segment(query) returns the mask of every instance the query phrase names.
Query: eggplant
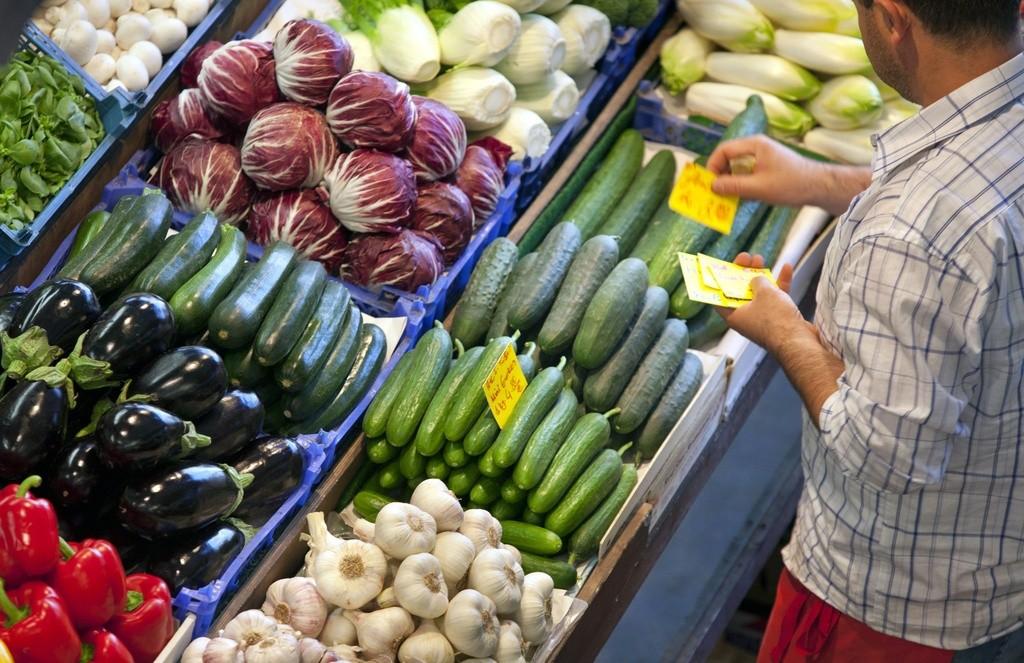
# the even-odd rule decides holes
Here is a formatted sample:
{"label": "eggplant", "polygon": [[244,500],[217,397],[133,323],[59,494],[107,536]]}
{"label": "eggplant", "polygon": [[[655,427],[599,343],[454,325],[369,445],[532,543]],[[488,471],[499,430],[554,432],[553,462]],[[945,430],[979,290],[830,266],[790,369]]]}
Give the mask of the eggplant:
{"label": "eggplant", "polygon": [[130,532],[150,540],[162,538],[197,529],[232,514],[244,495],[244,490],[253,477],[237,473],[231,466],[202,463],[191,463],[162,469],[151,475],[131,480],[122,494],[118,507],[118,519]]}
{"label": "eggplant", "polygon": [[220,521],[191,534],[185,535],[152,547],[146,571],[163,579],[169,587],[173,596],[183,588],[202,588],[217,579],[245,546],[246,540],[242,531],[228,522]]}
{"label": "eggplant", "polygon": [[247,489],[243,500],[233,516],[250,524],[257,524],[266,521],[287,499],[301,483],[306,470],[307,458],[299,442],[291,438],[279,437],[267,437],[259,441],[251,448],[232,460],[230,464],[240,473],[247,473],[253,476],[252,482]]}
{"label": "eggplant", "polygon": [[97,439],[101,457],[106,466],[113,470],[150,471],[169,461],[179,460],[187,456],[200,446],[209,445],[209,438],[196,434],[192,428],[174,414],[155,406],[137,402],[126,402],[114,406],[101,417],[97,431]]}
{"label": "eggplant", "polygon": [[222,460],[240,452],[257,437],[263,426],[264,408],[260,400],[254,393],[240,390],[230,390],[206,414],[195,422],[196,431],[210,438],[210,445],[197,450],[194,455],[197,460],[212,461]]}
{"label": "eggplant", "polygon": [[52,387],[43,381],[21,381],[13,386],[0,400],[0,478],[11,480],[20,480],[34,469],[45,464],[54,457],[61,447],[64,439],[68,414],[68,399],[64,387]]}
{"label": "eggplant", "polygon": [[8,331],[11,327],[13,321],[26,297],[25,293],[10,293],[0,297],[0,331]]}
{"label": "eggplant", "polygon": [[55,279],[44,283],[27,295],[10,325],[12,337],[17,337],[35,325],[46,331],[49,343],[62,349],[66,355],[73,349],[78,339],[93,323],[101,314],[101,305],[94,291],[84,283],[69,279]]}
{"label": "eggplant", "polygon": [[56,501],[63,507],[74,508],[94,504],[97,498],[111,500],[117,496],[119,485],[117,481],[109,475],[108,469],[103,460],[103,454],[96,440],[91,437],[86,437],[71,446],[62,453],[53,474],[53,490]]}
{"label": "eggplant", "polygon": [[168,352],[159,357],[130,382],[130,395],[148,395],[149,402],[172,412],[181,418],[194,421],[212,408],[224,395],[227,389],[228,379],[222,359],[216,352],[202,346],[184,346]]}
{"label": "eggplant", "polygon": [[[136,293],[122,297],[105,310],[94,323],[84,338],[81,352],[83,356],[106,364],[107,376],[123,378],[132,374],[153,357],[161,355],[169,348],[175,333],[175,325],[172,310],[166,301],[155,295],[144,293]],[[83,388],[89,387],[78,381]]]}

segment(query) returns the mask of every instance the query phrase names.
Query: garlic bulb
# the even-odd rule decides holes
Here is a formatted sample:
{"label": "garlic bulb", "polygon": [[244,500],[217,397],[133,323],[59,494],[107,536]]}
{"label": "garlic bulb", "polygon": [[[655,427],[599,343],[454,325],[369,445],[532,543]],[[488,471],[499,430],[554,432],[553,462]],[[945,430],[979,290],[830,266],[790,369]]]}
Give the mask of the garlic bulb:
{"label": "garlic bulb", "polygon": [[501,546],[502,529],[499,521],[492,516],[488,511],[481,509],[470,509],[465,512],[463,522],[458,531],[467,536],[474,544],[477,553],[489,548],[497,548]]}
{"label": "garlic bulb", "polygon": [[374,541],[378,547],[391,557],[401,560],[413,554],[427,552],[433,549],[436,539],[436,524],[433,517],[411,504],[392,502],[383,507],[376,517]]}
{"label": "garlic bulb", "polygon": [[399,605],[393,586],[385,588],[376,598],[375,601],[377,608],[395,607]]}
{"label": "garlic bulb", "polygon": [[358,516],[355,511],[354,506],[351,504],[338,514],[342,521],[352,530],[354,535],[361,540],[371,543],[373,542],[375,533],[375,524]]}
{"label": "garlic bulb", "polygon": [[493,601],[476,590],[467,589],[460,592],[451,600],[444,618],[444,634],[453,646],[460,652],[476,657],[490,657],[497,651],[500,627],[497,617],[497,611]]}
{"label": "garlic bulb", "polygon": [[398,651],[398,657],[399,663],[454,663],[454,651],[450,643],[438,629],[432,620],[424,620],[416,631],[407,639],[402,644]]}
{"label": "garlic bulb", "polygon": [[522,556],[520,552],[516,547],[504,543],[501,545],[501,549],[505,550],[511,554],[515,559],[518,563],[522,564]]}
{"label": "garlic bulb", "polygon": [[431,515],[435,520],[438,532],[455,531],[461,526],[464,516],[464,512],[458,499],[448,488],[444,482],[438,479],[427,479],[420,483],[412,493],[410,503]]}
{"label": "garlic bulb", "polygon": [[278,631],[271,637],[263,639],[259,643],[247,648],[245,652],[245,663],[300,663],[299,643],[296,637],[284,629]]}
{"label": "garlic bulb", "polygon": [[207,637],[201,637],[192,641],[183,652],[179,663],[203,663],[203,653],[211,639]]}
{"label": "garlic bulb", "polygon": [[503,549],[488,549],[480,552],[474,560],[469,572],[469,587],[480,592],[495,602],[498,612],[504,615],[511,615],[515,613],[521,601],[524,576],[522,567],[509,552]]}
{"label": "garlic bulb", "polygon": [[525,655],[526,649],[526,644],[523,640],[519,625],[512,621],[504,620],[500,624],[499,640],[498,647],[494,657],[497,663],[526,663]]}
{"label": "garlic bulb", "polygon": [[450,595],[454,595],[460,583],[466,576],[476,554],[476,549],[472,541],[463,534],[456,532],[441,532],[437,537],[433,554],[440,562],[446,585]]}
{"label": "garlic bulb", "polygon": [[267,638],[273,637],[279,629],[276,621],[262,612],[262,610],[252,609],[241,612],[224,627],[222,637],[238,642],[243,651]]}
{"label": "garlic bulb", "polygon": [[218,637],[210,640],[203,652],[202,657],[202,663],[243,663],[245,659],[245,655],[243,654],[239,643],[228,638],[222,637]]}
{"label": "garlic bulb", "polygon": [[496,663],[496,661],[489,657],[484,658],[472,658],[462,659],[461,663]]}
{"label": "garlic bulb", "polygon": [[448,594],[440,561],[429,553],[417,553],[406,558],[402,563],[396,575],[394,583],[395,595],[401,606],[417,617],[431,619],[439,617],[445,613],[448,603]]}
{"label": "garlic bulb", "polygon": [[321,596],[334,605],[349,609],[360,608],[379,594],[383,588],[385,575],[387,571],[387,561],[381,550],[375,546],[361,541],[340,539],[329,533],[323,513],[318,512],[307,515],[307,521],[310,532],[309,546],[313,553],[311,566],[307,560],[307,565]]}
{"label": "garlic bulb", "polygon": [[357,635],[355,626],[348,618],[344,616],[344,610],[339,608],[332,611],[327,618],[325,625],[319,636],[320,641],[327,645],[353,645],[357,643]]}
{"label": "garlic bulb", "polygon": [[554,588],[554,581],[547,573],[536,572],[525,575],[521,601],[514,620],[519,624],[524,639],[531,643],[540,643],[547,639],[553,627],[552,608],[552,595]]}
{"label": "garlic bulb", "polygon": [[262,608],[263,612],[282,624],[286,624],[304,636],[315,637],[322,631],[327,617],[328,606],[318,591],[314,580],[307,577],[295,577],[275,581],[268,589]]}
{"label": "garlic bulb", "polygon": [[321,663],[328,651],[327,646],[314,638],[303,638],[299,643],[299,663]]}
{"label": "garlic bulb", "polygon": [[369,613],[350,611],[345,612],[346,617],[355,624],[357,632],[359,645],[364,651],[373,654],[385,654],[394,655],[402,641],[414,631],[414,624],[410,614],[400,607],[391,607]]}

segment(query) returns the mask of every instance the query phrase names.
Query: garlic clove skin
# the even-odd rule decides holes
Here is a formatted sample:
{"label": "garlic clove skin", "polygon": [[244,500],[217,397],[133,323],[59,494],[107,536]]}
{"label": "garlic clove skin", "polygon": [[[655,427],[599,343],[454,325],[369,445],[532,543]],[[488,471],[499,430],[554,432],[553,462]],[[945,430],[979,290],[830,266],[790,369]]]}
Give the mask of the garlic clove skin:
{"label": "garlic clove skin", "polygon": [[526,645],[522,638],[520,628],[515,622],[506,620],[501,622],[498,647],[494,657],[497,663],[526,663],[525,659]]}
{"label": "garlic clove skin", "polygon": [[347,611],[344,616],[355,624],[358,637],[359,647],[366,652],[373,654],[386,654],[391,656],[395,655],[402,641],[412,633],[415,627],[412,618],[407,611],[399,607],[391,607],[368,613]]}
{"label": "garlic clove skin", "polygon": [[522,567],[509,552],[503,549],[488,549],[480,552],[474,560],[469,572],[469,587],[482,593],[494,602],[499,613],[503,615],[513,615],[519,607],[522,596],[524,577]]}
{"label": "garlic clove skin", "polygon": [[263,612],[272,617],[281,624],[286,624],[303,636],[314,637],[319,635],[327,620],[328,606],[318,591],[316,583],[311,577],[293,577],[276,581],[269,587],[262,608]]}
{"label": "garlic clove skin", "polygon": [[303,638],[299,643],[299,663],[321,663],[328,651],[327,646],[316,639],[312,638]]}
{"label": "garlic clove skin", "polygon": [[417,486],[411,496],[410,503],[431,515],[435,520],[438,532],[457,531],[463,522],[464,514],[463,508],[454,493],[450,491],[445,483],[438,479],[426,479]]}
{"label": "garlic clove skin", "polygon": [[449,531],[438,534],[432,554],[439,560],[445,580],[449,595],[454,595],[460,584],[465,578],[476,555],[476,548],[471,540],[462,533]]}
{"label": "garlic clove skin", "polygon": [[361,541],[339,539],[328,532],[324,513],[319,512],[306,515],[310,534],[309,545],[312,556],[307,555],[307,566],[321,596],[333,605],[348,609],[359,609],[377,596],[383,588],[388,564],[383,552],[376,546]]}
{"label": "garlic clove skin", "polygon": [[398,657],[399,663],[454,663],[455,655],[453,648],[445,637],[437,628],[432,620],[425,620],[409,638],[404,641],[398,651]]}
{"label": "garlic clove skin", "polygon": [[444,618],[444,634],[449,641],[459,652],[478,658],[491,656],[497,651],[500,629],[496,607],[493,601],[476,590],[467,589],[458,593],[450,602]]}
{"label": "garlic clove skin", "polygon": [[258,609],[252,609],[241,612],[225,626],[221,637],[233,640],[238,643],[243,651],[267,638],[273,637],[278,632],[278,625],[276,621]]}
{"label": "garlic clove skin", "polygon": [[552,606],[552,597],[554,589],[553,579],[547,573],[536,572],[525,575],[522,596],[519,608],[515,615],[515,620],[520,626],[523,638],[529,643],[540,643],[547,639],[553,627]]}
{"label": "garlic clove skin", "polygon": [[383,608],[400,606],[399,605],[393,586],[391,587],[387,587],[374,599],[378,609]]}
{"label": "garlic clove skin", "polygon": [[203,663],[203,653],[211,639],[207,637],[201,637],[192,641],[182,653],[181,659],[179,663]]}
{"label": "garlic clove skin", "polygon": [[332,611],[327,618],[325,625],[319,636],[320,641],[325,645],[331,646],[336,645],[354,645],[358,643],[357,632],[355,626],[348,618],[344,616],[344,610],[339,608]]}
{"label": "garlic clove skin", "polygon": [[427,619],[434,619],[444,614],[448,605],[448,593],[440,561],[430,553],[417,553],[404,559],[395,577],[394,586],[395,595],[400,605],[413,615]]}
{"label": "garlic clove skin", "polygon": [[238,642],[224,637],[219,637],[209,641],[202,655],[202,663],[244,663],[245,657]]}
{"label": "garlic clove skin", "polygon": [[247,647],[245,653],[245,663],[300,663],[299,641],[292,634],[285,631],[279,631],[271,637],[264,639],[257,644]]}
{"label": "garlic clove skin", "polygon": [[472,658],[462,659],[461,663],[497,663],[494,659],[488,657],[486,658]]}
{"label": "garlic clove skin", "polygon": [[501,546],[502,529],[499,521],[484,509],[470,509],[464,512],[463,522],[458,531],[468,537],[474,544],[477,553],[490,548],[497,548]]}
{"label": "garlic clove skin", "polygon": [[515,558],[518,563],[522,564],[522,556],[519,550],[515,547],[511,545],[502,543],[501,549],[505,550],[511,554]]}
{"label": "garlic clove skin", "polygon": [[410,555],[429,552],[434,547],[436,540],[436,524],[432,516],[410,504],[393,502],[384,506],[378,514],[375,523],[374,543],[386,554],[398,560],[403,560]]}

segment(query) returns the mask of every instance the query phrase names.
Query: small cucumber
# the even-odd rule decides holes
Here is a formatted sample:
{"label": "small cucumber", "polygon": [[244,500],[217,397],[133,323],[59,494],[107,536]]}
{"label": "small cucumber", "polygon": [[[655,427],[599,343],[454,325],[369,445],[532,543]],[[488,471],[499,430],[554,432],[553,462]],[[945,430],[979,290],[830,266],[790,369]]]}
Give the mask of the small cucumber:
{"label": "small cucumber", "polygon": [[598,230],[600,234],[616,237],[621,254],[628,255],[641,237],[652,217],[662,202],[668,198],[675,179],[676,163],[673,153],[669,150],[659,150],[641,170],[630,186],[626,193]]}
{"label": "small cucumber", "polygon": [[206,328],[213,311],[232,289],[240,276],[245,259],[247,243],[242,231],[235,227],[222,224],[220,228],[220,239],[217,247],[208,263],[178,289],[170,299],[170,304],[179,333],[186,336],[196,334]]}
{"label": "small cucumber", "polygon": [[613,211],[628,189],[643,165],[644,140],[640,133],[633,129],[626,129],[619,137],[607,158],[566,213],[563,220],[575,224],[580,230],[585,240],[593,236]]}
{"label": "small cucumber", "polygon": [[397,446],[404,446],[412,440],[423,416],[448,371],[451,364],[453,345],[449,333],[439,324],[426,332],[417,344],[413,363],[397,397],[397,401],[401,405],[392,409],[387,421],[386,432],[389,442]]}
{"label": "small cucumber", "polygon": [[538,361],[536,356],[537,344],[531,341],[526,343],[521,354],[517,356],[518,363],[527,381],[532,380],[536,374],[538,369]]}
{"label": "small cucumber", "polygon": [[569,389],[563,389],[559,395],[555,404],[532,432],[524,450],[515,467],[513,474],[513,480],[520,489],[527,491],[539,484],[553,458],[570,433],[577,418],[577,409],[578,401],[574,393]]}
{"label": "small cucumber", "polygon": [[220,229],[216,218],[211,212],[203,212],[192,218],[179,233],[167,239],[150,264],[137,275],[129,287],[132,291],[153,293],[167,300],[206,264],[219,243]]}
{"label": "small cucumber", "polygon": [[529,330],[540,324],[548,313],[572,262],[583,241],[578,227],[570,223],[562,223],[555,227],[541,245],[530,277],[517,284],[515,293],[516,297],[508,311],[508,321],[513,328],[524,331]]}
{"label": "small cucumber", "polygon": [[521,505],[512,504],[502,499],[500,499],[489,506],[489,510],[492,516],[500,521],[516,519],[520,514],[522,510]]}
{"label": "small cucumber", "polygon": [[524,282],[532,278],[533,269],[538,259],[538,253],[532,253],[521,257],[502,290],[498,303],[491,320],[486,336],[488,340],[513,333],[508,321],[508,314],[513,302],[517,300],[518,296],[517,292]]}
{"label": "small cucumber", "polygon": [[703,380],[703,366],[698,356],[691,352],[687,352],[678,370],[664,391],[654,409],[648,417],[638,437],[638,449],[643,459],[653,458],[659,448],[680,419],[694,397],[699,390]]}
{"label": "small cucumber", "polygon": [[341,331],[318,374],[314,376],[304,389],[286,396],[286,415],[293,420],[301,420],[312,416],[335,396],[355,362],[363,327],[362,316],[358,309],[350,304],[345,313]]}
{"label": "small cucumber", "polygon": [[442,455],[444,462],[449,466],[453,468],[459,468],[465,466],[471,461],[471,457],[467,454],[463,448],[463,443],[448,441],[445,445]]}
{"label": "small cucumber", "polygon": [[120,291],[153,260],[163,245],[170,226],[173,209],[169,200],[161,193],[141,195],[127,214],[127,220],[124,231],[111,236],[108,240],[82,269],[79,280],[91,286],[98,296]]}
{"label": "small cucumber", "polygon": [[447,480],[447,484],[450,490],[458,497],[462,498],[467,497],[480,476],[480,471],[475,464],[470,464],[461,468],[454,469],[450,472]]}
{"label": "small cucumber", "polygon": [[382,465],[388,463],[396,458],[399,452],[398,449],[387,443],[386,439],[380,438],[366,441],[366,449],[367,457],[371,462]]}
{"label": "small cucumber", "polygon": [[223,348],[232,349],[242,347],[252,342],[273,302],[276,295],[295,263],[297,253],[290,245],[279,241],[269,246],[253,269],[246,272],[223,301],[214,310],[209,322],[212,341]]}
{"label": "small cucumber", "polygon": [[545,527],[560,536],[567,536],[575,530],[593,513],[615,488],[623,471],[623,463],[621,455],[631,445],[627,445],[618,451],[607,449],[601,452],[581,476],[575,482],[555,509],[548,514],[545,521]]}
{"label": "small cucumber", "polygon": [[510,476],[502,485],[501,490],[502,499],[511,504],[519,504],[525,501],[527,492],[519,487]]}
{"label": "small cucumber", "polygon": [[537,572],[545,573],[551,577],[556,588],[567,590],[572,589],[577,584],[577,575],[576,568],[562,560],[535,555],[524,551],[520,551],[522,559],[521,565],[525,574]]}
{"label": "small cucumber", "polygon": [[488,506],[496,501],[500,498],[500,493],[501,483],[496,479],[485,476],[479,478],[475,485],[472,488],[470,494],[470,500],[479,505]]}
{"label": "small cucumber", "polygon": [[232,386],[248,389],[261,385],[270,381],[270,371],[256,361],[252,347],[220,353]]}
{"label": "small cucumber", "polygon": [[713,307],[706,307],[696,316],[687,322],[690,334],[690,345],[695,348],[702,348],[718,341],[728,329],[726,322]]}
{"label": "small cucumber", "polygon": [[630,434],[641,426],[656,404],[680,365],[686,353],[689,341],[688,330],[685,322],[675,319],[666,320],[662,333],[645,357],[629,382],[619,399],[617,406],[622,412],[615,419],[614,428],[617,433]]}
{"label": "small cucumber", "polygon": [[513,546],[522,552],[551,557],[562,551],[563,543],[561,537],[553,532],[542,527],[532,524],[519,521],[505,520],[500,522],[502,527],[502,543]]}
{"label": "small cucumber", "polygon": [[572,535],[569,542],[570,558],[570,564],[581,559],[586,559],[597,553],[602,539],[626,502],[638,482],[637,468],[632,464],[625,464],[621,475],[616,486],[609,496],[602,502],[596,511],[580,525]]}
{"label": "small cucumber", "polygon": [[382,467],[378,477],[381,488],[389,490],[398,487],[404,479],[399,466],[400,461],[397,459]]}
{"label": "small cucumber", "polygon": [[463,444],[466,453],[472,456],[480,456],[489,450],[500,433],[500,428],[489,408],[482,412],[464,439]]}
{"label": "small cucumber", "polygon": [[367,490],[364,490],[357,493],[353,499],[353,505],[357,514],[361,517],[371,522],[375,522],[377,515],[382,508],[388,504],[395,501],[385,495]]}
{"label": "small cucumber", "polygon": [[379,487],[376,481],[376,474],[382,469],[372,463],[364,462],[356,472],[340,495],[337,505],[336,510],[340,512],[353,502],[355,495],[362,490],[366,489],[372,491]]}
{"label": "small cucumber", "polygon": [[399,468],[402,476],[409,480],[414,479],[425,474],[426,462],[426,458],[417,452],[415,445],[406,445],[401,451],[399,459]]}
{"label": "small cucumber", "polygon": [[340,281],[328,280],[315,310],[298,341],[288,355],[275,369],[275,376],[279,385],[286,391],[293,392],[300,391],[321,368],[330,350],[340,333],[351,298],[349,291]]}
{"label": "small cucumber", "polygon": [[112,214],[106,211],[94,211],[85,217],[79,226],[75,234],[75,238],[69,251],[67,260],[73,260],[82,253],[87,244],[97,237]]}
{"label": "small cucumber", "polygon": [[[452,366],[438,388],[421,420],[415,439],[415,443],[420,453],[426,456],[432,456],[441,451],[446,440],[444,433],[445,421],[461,387],[473,372],[486,350],[479,346],[463,352]],[[461,353],[461,342],[456,342],[456,346]]]}
{"label": "small cucumber", "polygon": [[572,390],[578,401],[582,401],[584,384],[588,375],[588,371],[579,365],[574,359],[568,362],[564,371],[566,383],[566,387]]}
{"label": "small cucumber", "polygon": [[296,345],[317,308],[327,282],[327,274],[322,264],[315,261],[301,260],[291,271],[276,294],[272,303],[258,330],[253,345],[257,359],[263,366],[275,366],[285,359]]}
{"label": "small cucumber", "polygon": [[432,478],[442,480],[446,479],[451,469],[442,457],[436,456],[427,459],[425,469],[425,473],[428,478]]}
{"label": "small cucumber", "polygon": [[385,434],[388,417],[397,400],[405,379],[413,363],[415,347],[402,356],[374,398],[364,415],[362,425],[364,434],[371,437],[380,437]]}
{"label": "small cucumber", "polygon": [[523,512],[521,516],[522,521],[530,524],[543,526],[545,518],[544,514],[540,514],[531,510],[527,507]]}
{"label": "small cucumber", "polygon": [[539,485],[530,492],[527,503],[530,510],[540,514],[545,514],[554,508],[591,461],[607,444],[611,435],[611,428],[608,419],[618,414],[618,410],[612,410],[604,414],[589,413],[578,419],[568,437],[555,455]]}
{"label": "small cucumber", "polygon": [[531,436],[554,406],[564,389],[564,379],[562,371],[565,363],[564,357],[558,366],[544,369],[527,386],[494,443],[489,452],[493,452],[494,461],[499,467],[506,468],[512,467],[519,459]]}
{"label": "small cucumber", "polygon": [[499,238],[484,250],[454,311],[452,325],[452,336],[462,342],[464,346],[471,347],[484,343],[500,297],[518,261],[518,251],[516,245],[506,238]]}
{"label": "small cucumber", "polygon": [[573,345],[573,357],[580,366],[589,370],[596,369],[605,363],[619,346],[643,305],[645,292],[648,286],[648,276],[647,269],[643,262],[634,258],[629,258],[619,263],[604,281],[588,305]]}
{"label": "small cucumber", "polygon": [[714,241],[719,235],[715,230],[700,224],[673,211],[666,201],[658,208],[643,234],[630,255],[635,258],[642,260],[650,267],[657,265],[667,265],[667,255],[676,256],[676,266],[678,271],[678,253],[698,253]]}
{"label": "small cucumber", "polygon": [[459,386],[445,418],[444,429],[444,437],[449,440],[462,441],[469,430],[487,406],[483,385],[505,350],[510,345],[514,347],[519,334],[515,334],[511,337],[499,337],[490,341],[485,348],[479,360]]}
{"label": "small cucumber", "polygon": [[776,207],[771,210],[760,228],[754,236],[746,250],[753,255],[759,255],[763,257],[767,266],[773,267],[782,249],[789,232],[798,214],[798,210],[786,207]]}
{"label": "small cucumber", "polygon": [[483,475],[488,477],[495,478],[500,477],[505,473],[505,469],[496,464],[493,453],[493,446],[478,460],[477,465]]}

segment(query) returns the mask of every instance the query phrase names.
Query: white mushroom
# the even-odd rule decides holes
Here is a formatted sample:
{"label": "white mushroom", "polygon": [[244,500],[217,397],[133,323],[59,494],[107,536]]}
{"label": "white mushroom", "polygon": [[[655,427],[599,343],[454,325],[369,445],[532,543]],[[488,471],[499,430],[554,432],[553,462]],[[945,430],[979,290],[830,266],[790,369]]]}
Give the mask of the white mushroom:
{"label": "white mushroom", "polygon": [[119,47],[126,50],[138,41],[149,40],[153,32],[153,28],[149,21],[140,14],[130,13],[120,16],[117,20],[116,42]]}
{"label": "white mushroom", "polygon": [[102,29],[97,31],[97,53],[111,53],[116,46],[116,40],[113,33],[104,29]]}
{"label": "white mushroom", "polygon": [[115,45],[113,49],[111,50],[110,55],[116,60],[120,58],[125,51],[119,47]]}
{"label": "white mushroom", "polygon": [[99,84],[104,85],[110,81],[116,70],[116,63],[113,57],[106,53],[97,53],[85,66],[85,71],[91,75]]}
{"label": "white mushroom", "polygon": [[151,7],[149,0],[131,0],[131,7],[132,11],[139,13],[143,13],[149,10]]}
{"label": "white mushroom", "polygon": [[118,79],[123,83],[125,88],[133,92],[142,90],[149,84],[149,76],[145,65],[141,59],[128,53],[124,53],[116,62],[116,74]]}
{"label": "white mushroom", "polygon": [[154,26],[157,22],[171,18],[175,18],[174,13],[170,10],[158,8],[147,10],[144,15]]}
{"label": "white mushroom", "polygon": [[149,79],[152,79],[161,69],[163,62],[163,58],[159,48],[150,41],[139,41],[134,44],[128,49],[128,53],[140,59],[146,67]]}
{"label": "white mushroom", "polygon": [[207,0],[173,0],[174,8],[178,17],[189,27],[193,27],[197,25],[206,17],[209,7]]}
{"label": "white mushroom", "polygon": [[66,29],[72,23],[78,20],[87,20],[88,16],[84,6],[76,0],[72,0],[63,5],[52,7],[47,10],[44,16],[46,20],[57,27]]}
{"label": "white mushroom", "polygon": [[117,18],[127,13],[131,10],[131,0],[109,0],[110,13],[113,18]]}
{"label": "white mushroom", "polygon": [[187,37],[188,29],[183,21],[176,18],[168,18],[157,23],[152,29],[152,33],[149,40],[156,44],[164,55],[172,53],[183,44]]}
{"label": "white mushroom", "polygon": [[32,18],[33,22],[38,29],[45,34],[49,36],[53,32],[54,26],[43,18]]}
{"label": "white mushroom", "polygon": [[97,32],[94,26],[87,20],[79,20],[70,25],[57,43],[75,62],[81,65],[87,64],[97,52]]}
{"label": "white mushroom", "polygon": [[40,7],[47,9],[52,7],[56,7],[64,4],[65,0],[44,0],[40,3]]}
{"label": "white mushroom", "polygon": [[150,7],[153,8],[166,9],[170,8],[173,4],[173,0],[149,0]]}
{"label": "white mushroom", "polygon": [[111,17],[110,7],[107,0],[82,0],[82,4],[85,9],[88,19],[95,28],[102,28]]}
{"label": "white mushroom", "polygon": [[63,40],[65,36],[66,32],[66,28],[61,28],[55,27],[51,32],[50,36],[54,43],[59,45]]}

